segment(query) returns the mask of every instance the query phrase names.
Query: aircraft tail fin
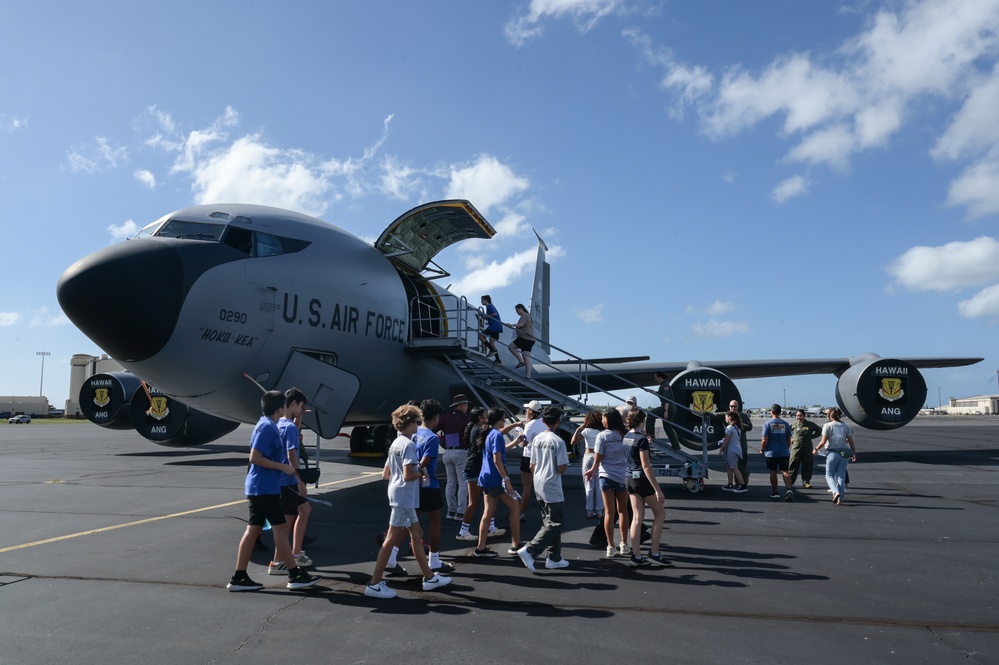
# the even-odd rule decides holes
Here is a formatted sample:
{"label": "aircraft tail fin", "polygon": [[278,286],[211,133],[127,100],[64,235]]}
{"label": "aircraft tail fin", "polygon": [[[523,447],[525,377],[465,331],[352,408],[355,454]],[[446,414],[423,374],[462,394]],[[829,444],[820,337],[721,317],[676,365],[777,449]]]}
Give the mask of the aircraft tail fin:
{"label": "aircraft tail fin", "polygon": [[550,274],[550,265],[546,260],[547,246],[536,230],[534,232],[538,240],[538,249],[531,302],[531,314],[533,322],[535,338],[537,342],[531,353],[545,361],[550,361],[549,330]]}

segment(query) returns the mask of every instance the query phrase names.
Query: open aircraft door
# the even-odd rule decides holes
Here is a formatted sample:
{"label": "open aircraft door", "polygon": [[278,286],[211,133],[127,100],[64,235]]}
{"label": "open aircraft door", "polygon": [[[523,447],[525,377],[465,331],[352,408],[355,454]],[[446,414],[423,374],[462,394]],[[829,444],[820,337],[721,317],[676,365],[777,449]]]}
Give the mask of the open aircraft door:
{"label": "open aircraft door", "polygon": [[304,393],[308,399],[308,412],[303,415],[303,424],[318,433],[320,437],[327,439],[335,438],[340,429],[359,389],[359,382],[356,376],[306,352],[294,351],[277,384],[283,391],[295,386]]}

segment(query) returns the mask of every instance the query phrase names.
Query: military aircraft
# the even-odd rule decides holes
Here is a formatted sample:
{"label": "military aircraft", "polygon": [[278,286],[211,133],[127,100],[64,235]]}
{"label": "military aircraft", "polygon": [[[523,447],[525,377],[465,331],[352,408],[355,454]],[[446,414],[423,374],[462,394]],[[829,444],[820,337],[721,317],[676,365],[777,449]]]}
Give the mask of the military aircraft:
{"label": "military aircraft", "polygon": [[[551,344],[548,327],[549,268],[540,236],[531,308],[536,339],[533,378],[526,380],[501,342],[501,366],[480,353],[476,334],[482,325],[478,308],[437,284],[448,273],[433,261],[441,250],[464,239],[494,237],[495,230],[468,200],[446,200],[419,205],[393,221],[372,245],[329,223],[295,212],[248,204],[201,205],[170,213],[142,229],[135,237],[84,257],[65,270],[56,289],[61,308],[75,325],[128,371],[90,376],[80,392],[80,407],[91,421],[109,428],[133,428],[157,444],[183,446],[209,442],[259,417],[260,390],[298,387],[309,396],[312,408],[304,424],[328,440],[347,425],[367,434],[365,427],[382,425],[373,447],[383,450],[390,411],[405,401],[472,391],[481,401],[502,404],[514,412],[530,397],[585,407],[585,394],[652,385],[655,370],[668,371],[679,413],[674,419],[684,446],[701,448],[705,415],[741,396],[732,379],[825,373],[837,375],[836,400],[851,419],[863,427],[888,430],[909,423],[925,402],[926,385],[918,369],[973,364],[981,358],[881,358],[873,354],[830,359],[657,362],[642,358],[581,359]],[[365,445],[361,437],[352,437],[352,448]]]}

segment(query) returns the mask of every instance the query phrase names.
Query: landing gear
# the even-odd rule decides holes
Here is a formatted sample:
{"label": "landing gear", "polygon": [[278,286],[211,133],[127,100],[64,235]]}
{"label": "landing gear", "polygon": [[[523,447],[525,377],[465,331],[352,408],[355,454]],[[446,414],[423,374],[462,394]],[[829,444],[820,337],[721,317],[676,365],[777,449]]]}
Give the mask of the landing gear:
{"label": "landing gear", "polygon": [[703,490],[704,483],[703,478],[699,479],[691,478],[683,478],[682,484],[684,489],[688,492],[694,494],[698,493]]}
{"label": "landing gear", "polygon": [[392,429],[385,424],[373,427],[361,426],[354,427],[350,435],[350,454],[356,456],[385,456],[391,443]]}

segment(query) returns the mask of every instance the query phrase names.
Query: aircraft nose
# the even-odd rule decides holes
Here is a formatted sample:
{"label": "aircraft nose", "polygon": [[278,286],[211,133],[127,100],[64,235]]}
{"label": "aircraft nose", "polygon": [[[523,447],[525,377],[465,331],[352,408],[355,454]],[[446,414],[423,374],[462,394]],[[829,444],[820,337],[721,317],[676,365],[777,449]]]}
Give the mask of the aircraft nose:
{"label": "aircraft nose", "polygon": [[97,252],[77,261],[62,274],[57,287],[57,295],[60,305],[67,316],[82,332],[117,360],[134,362],[148,359],[161,350],[171,336],[179,317],[186,290],[182,260],[174,248],[155,239],[140,239],[124,242]]}

